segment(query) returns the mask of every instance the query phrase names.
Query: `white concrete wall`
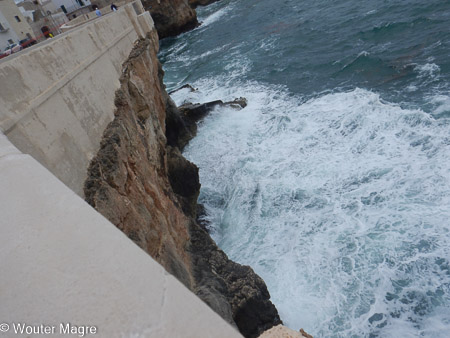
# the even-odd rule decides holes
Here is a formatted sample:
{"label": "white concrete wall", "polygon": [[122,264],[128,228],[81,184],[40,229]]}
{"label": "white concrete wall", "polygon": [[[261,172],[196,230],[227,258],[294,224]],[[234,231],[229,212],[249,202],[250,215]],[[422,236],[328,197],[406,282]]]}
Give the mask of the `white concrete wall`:
{"label": "white concrete wall", "polygon": [[142,10],[143,14],[137,14],[130,3],[119,11],[98,19],[4,59],[0,60],[0,129],[17,148],[26,153],[30,154],[78,194],[82,196],[82,188],[89,162],[97,151],[104,129],[113,118],[114,106],[114,95],[119,86],[122,64],[127,58],[136,40],[154,28],[150,14]]}
{"label": "white concrete wall", "polygon": [[[60,328],[61,323],[82,326],[94,326],[97,334],[84,337],[142,337],[169,338],[186,337],[199,338],[222,337],[226,338],[241,337],[238,333],[173,277],[167,274],[164,269],[116,228],[30,156],[23,154],[0,133],[0,301],[0,337],[80,337],[76,334],[64,335]],[[19,335],[14,333],[14,325],[22,324],[38,327],[45,324],[54,334],[43,334]]]}

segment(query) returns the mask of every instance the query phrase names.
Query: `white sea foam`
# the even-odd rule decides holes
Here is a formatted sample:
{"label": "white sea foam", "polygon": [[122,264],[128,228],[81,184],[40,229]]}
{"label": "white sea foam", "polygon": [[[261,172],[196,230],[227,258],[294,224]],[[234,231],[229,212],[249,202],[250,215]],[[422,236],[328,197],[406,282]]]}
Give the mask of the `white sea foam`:
{"label": "white sea foam", "polygon": [[409,86],[404,89],[409,92],[417,91],[418,89],[419,88],[415,85],[411,84]]}
{"label": "white sea foam", "polygon": [[213,226],[213,236],[231,258],[253,267],[264,279],[285,323],[295,329],[302,327],[318,336],[331,337],[368,336],[372,333],[384,337],[405,337],[423,334],[443,338],[450,330],[448,318],[450,285],[450,238],[449,229],[450,209],[450,144],[447,124],[419,110],[407,110],[381,100],[377,94],[360,89],[344,93],[329,94],[304,102],[298,97],[291,96],[281,87],[272,87],[222,78],[204,79],[192,84],[200,90],[196,92],[179,91],[173,96],[176,101],[201,102],[245,96],[250,102],[245,109],[218,108],[200,124],[198,135],[186,149],[185,155],[199,166],[202,186],[200,199],[205,205]]}
{"label": "white sea foam", "polygon": [[419,77],[434,77],[439,74],[440,70],[440,67],[437,65],[433,63],[427,63],[423,65],[417,65],[415,68],[415,70],[419,72]]}
{"label": "white sea foam", "polygon": [[215,11],[211,14],[208,14],[204,17],[199,17],[199,21],[201,22],[201,26],[199,27],[205,27],[218,20],[228,13],[233,9],[233,6],[229,5],[229,6],[223,8],[219,10]]}
{"label": "white sea foam", "polygon": [[232,47],[228,44],[221,46],[205,52],[199,55],[191,55],[190,50],[185,53],[183,53],[179,52],[177,57],[175,57],[170,61],[181,62],[182,62],[188,65],[198,60],[201,60],[226,50],[230,49]]}
{"label": "white sea foam", "polygon": [[370,53],[366,51],[363,51],[359,53],[357,57],[365,56],[369,56],[370,54]]}
{"label": "white sea foam", "polygon": [[450,117],[450,96],[440,94],[434,96],[430,99],[430,103],[434,105],[436,107],[433,112],[434,115],[438,117],[445,116]]}

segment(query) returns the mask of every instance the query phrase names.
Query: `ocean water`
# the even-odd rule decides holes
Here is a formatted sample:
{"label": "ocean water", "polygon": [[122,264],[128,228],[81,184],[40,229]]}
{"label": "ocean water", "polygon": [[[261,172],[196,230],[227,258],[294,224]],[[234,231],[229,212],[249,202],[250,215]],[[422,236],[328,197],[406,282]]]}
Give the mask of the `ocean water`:
{"label": "ocean water", "polygon": [[201,190],[200,201],[205,205],[211,234],[218,244],[233,260],[250,265],[263,277],[285,324],[294,329],[303,328],[316,337],[450,337],[450,1],[405,1],[359,0],[323,1],[222,0],[197,11],[202,25],[193,31],[162,41],[160,55],[165,72],[165,82],[169,91],[189,82],[197,91],[180,90],[172,95],[177,104],[246,97],[249,105],[240,111],[229,108],[217,108],[200,123],[197,137],[190,142],[183,154],[200,167]]}

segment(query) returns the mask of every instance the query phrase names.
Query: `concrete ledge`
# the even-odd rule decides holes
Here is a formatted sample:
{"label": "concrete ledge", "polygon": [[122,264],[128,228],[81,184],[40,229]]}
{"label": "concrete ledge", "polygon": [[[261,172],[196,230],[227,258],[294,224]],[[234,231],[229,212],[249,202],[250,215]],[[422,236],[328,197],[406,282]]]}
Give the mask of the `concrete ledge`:
{"label": "concrete ledge", "polygon": [[[99,214],[30,156],[22,154],[0,133],[0,212],[1,216],[0,279],[0,320],[10,325],[20,323],[55,326],[55,336],[62,336],[58,330],[61,323],[95,326],[99,337],[239,337],[240,335],[179,282],[165,272],[163,268],[132,242],[120,231]],[[10,331],[8,336],[21,336]]]}

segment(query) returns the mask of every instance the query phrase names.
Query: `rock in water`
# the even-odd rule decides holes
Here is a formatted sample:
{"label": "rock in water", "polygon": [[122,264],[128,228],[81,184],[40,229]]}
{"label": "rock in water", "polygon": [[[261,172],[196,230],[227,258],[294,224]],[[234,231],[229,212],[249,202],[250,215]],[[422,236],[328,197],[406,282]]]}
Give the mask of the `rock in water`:
{"label": "rock in water", "polygon": [[205,6],[218,1],[220,0],[189,0],[189,5],[193,8],[195,8],[200,5],[201,6]]}
{"label": "rock in water", "polygon": [[189,84],[186,84],[176,89],[169,92],[168,94],[171,95],[176,92],[183,89],[189,89],[190,92],[194,92],[198,90],[194,88]]}
{"label": "rock in water", "polygon": [[197,27],[199,24],[195,10],[188,5],[187,0],[142,0],[142,3],[145,9],[151,13],[153,19],[160,39],[167,37],[174,36]]}
{"label": "rock in water", "polygon": [[224,105],[226,105],[236,109],[241,109],[246,107],[247,105],[247,99],[243,97],[239,97],[241,98],[237,98],[232,101],[225,102]]}
{"label": "rock in water", "polygon": [[243,96],[232,101],[226,102],[219,100],[209,102],[201,104],[199,103],[187,103],[178,107],[179,111],[179,115],[171,113],[170,115],[169,121],[165,122],[179,130],[180,136],[177,143],[173,139],[172,131],[169,131],[169,135],[168,137],[170,140],[169,144],[175,144],[182,150],[189,140],[196,136],[197,130],[197,122],[204,118],[208,114],[217,106],[228,106],[235,109],[241,109],[247,107],[247,101]]}

